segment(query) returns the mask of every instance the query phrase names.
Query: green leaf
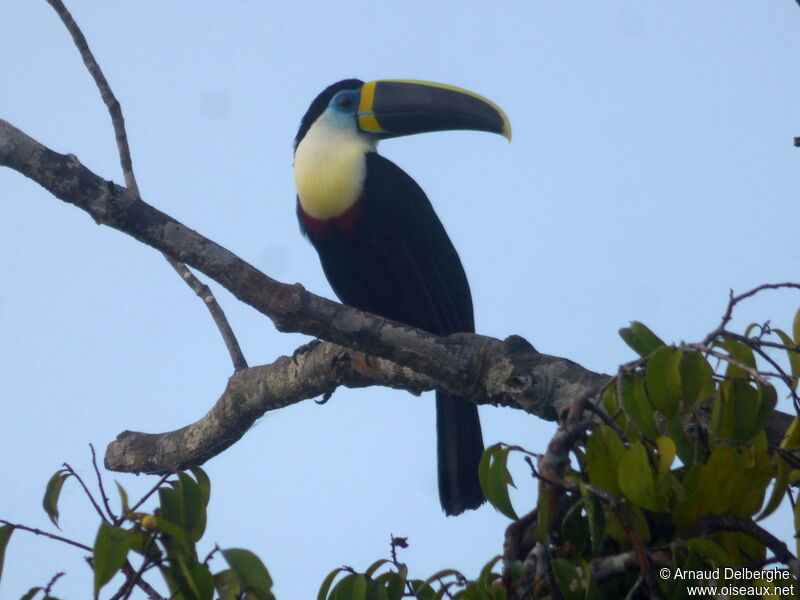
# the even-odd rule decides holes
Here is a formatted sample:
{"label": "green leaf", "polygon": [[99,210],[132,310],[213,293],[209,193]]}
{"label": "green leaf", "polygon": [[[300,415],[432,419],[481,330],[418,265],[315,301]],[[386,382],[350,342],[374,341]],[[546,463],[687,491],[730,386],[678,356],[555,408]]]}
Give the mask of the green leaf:
{"label": "green leaf", "polygon": [[780,445],[781,449],[795,448],[800,447],[800,417],[795,417],[790,424],[785,433]]}
{"label": "green leaf", "polygon": [[729,490],[722,487],[727,483],[729,466],[733,462],[732,449],[728,443],[720,443],[715,446],[709,458],[700,470],[700,490],[705,506],[714,507],[715,512],[723,513],[727,510],[729,503]]}
{"label": "green leaf", "polygon": [[178,557],[177,562],[180,567],[182,576],[185,583],[191,591],[191,595],[198,600],[212,600],[214,589],[214,578],[207,566],[201,563],[194,561],[188,561],[182,557]]}
{"label": "green leaf", "polygon": [[562,597],[566,600],[584,600],[584,595],[583,584],[580,576],[574,565],[565,559],[556,558],[551,561],[551,567],[559,588]]}
{"label": "green leaf", "polygon": [[[793,514],[794,518],[794,531],[800,531],[800,502],[796,502],[794,508]],[[800,535],[796,539],[796,550],[795,555],[800,554]]]}
{"label": "green leaf", "polygon": [[478,580],[487,584],[491,584],[496,580],[501,577],[501,575],[493,572],[494,567],[504,559],[501,555],[497,555],[488,561],[482,568],[479,575]]}
{"label": "green leaf", "polygon": [[618,471],[620,458],[625,449],[623,444],[617,433],[609,426],[604,425],[595,429],[590,435],[587,441],[586,462],[586,469],[589,475],[589,480],[592,485],[603,489],[617,496],[621,495],[620,487],[618,481]]}
{"label": "green leaf", "polygon": [[[411,582],[416,594],[419,599],[425,599],[429,598],[433,600],[437,600],[444,597],[453,582],[445,582],[444,579],[451,577],[456,581],[464,579],[463,574],[454,569],[442,569],[431,576],[424,582],[419,582],[413,581]],[[441,586],[439,590],[435,592],[430,584],[437,581]],[[415,583],[420,584],[418,592]]]}
{"label": "green leaf", "polygon": [[193,544],[190,543],[183,528],[159,516],[152,516],[156,529],[166,534],[169,538],[164,541],[167,551],[169,557],[185,556],[191,559],[196,559],[196,553]]}
{"label": "green leaf", "polygon": [[367,586],[365,600],[390,600],[388,592],[386,587],[376,581],[367,579]]}
{"label": "green leaf", "polygon": [[329,591],[334,580],[338,575],[345,570],[342,568],[336,568],[327,575],[321,584],[320,589],[317,596],[317,600],[327,600],[329,597]]}
{"label": "green leaf", "polygon": [[613,382],[608,387],[603,395],[603,407],[608,415],[614,417],[620,409],[619,403],[617,398],[618,394],[617,388],[618,380],[616,377]]}
{"label": "green leaf", "polygon": [[163,519],[183,528],[184,517],[183,519],[182,509],[179,492],[174,488],[166,487],[161,487],[158,491],[160,503],[160,514]]}
{"label": "green leaf", "polygon": [[60,494],[64,483],[71,475],[66,469],[60,469],[51,477],[47,484],[42,504],[45,511],[54,525],[60,529],[58,522],[59,517],[58,504]]}
{"label": "green leaf", "polygon": [[331,600],[350,600],[353,598],[354,590],[354,582],[356,575],[352,573],[350,573],[338,581],[334,587],[330,596]]}
{"label": "green leaf", "polygon": [[691,538],[685,542],[686,547],[714,561],[719,565],[725,567],[734,566],[726,550],[711,540],[704,538]]}
{"label": "green leaf", "polygon": [[602,506],[597,498],[587,490],[585,482],[579,480],[578,485],[584,500],[584,506],[586,513],[591,544],[591,553],[592,557],[596,557],[600,556],[606,539],[605,528],[605,518]]}
{"label": "green leaf", "polygon": [[375,581],[386,589],[386,596],[387,600],[400,600],[403,596],[405,589],[405,574],[398,573],[393,571],[387,571],[376,577]]}
{"label": "green leaf", "polygon": [[427,581],[417,580],[411,580],[410,583],[413,590],[415,598],[418,600],[432,600],[435,598],[436,594],[432,587]]}
{"label": "green leaf", "polygon": [[253,553],[247,550],[234,548],[221,551],[231,568],[237,575],[242,583],[242,588],[250,592],[259,600],[275,600],[271,590],[273,583],[268,571],[260,559]]}
{"label": "green leaf", "polygon": [[[794,349],[790,349],[786,351],[792,375],[792,389],[796,391],[800,375],[800,352]],[[781,339],[784,345],[794,347],[797,345],[786,333],[779,329],[774,329],[773,332],[777,334]]]}
{"label": "green leaf", "polygon": [[[730,437],[735,440],[745,441],[754,436],[753,425],[757,423],[761,405],[758,391],[745,381],[731,381],[724,382],[723,386],[730,404],[733,420],[733,427]],[[769,407],[770,412],[773,407]]]}
{"label": "green leaf", "polygon": [[668,418],[675,416],[680,411],[681,381],[679,368],[683,352],[678,348],[664,346],[655,351],[648,361],[645,374],[647,392],[654,408]]}
{"label": "green leaf", "polygon": [[683,494],[674,507],[672,511],[672,518],[677,527],[680,532],[694,525],[699,517],[707,511],[707,505],[704,500],[704,497],[700,490],[701,467],[698,463],[685,469],[680,483],[683,488]]}
{"label": "green leaf", "polygon": [[367,578],[363,575],[357,575],[354,580],[353,585],[353,592],[348,600],[366,600],[367,584]]}
{"label": "green leaf", "polygon": [[448,577],[452,577],[456,579],[456,580],[465,579],[464,575],[459,571],[455,569],[447,568],[439,571],[430,576],[426,581],[431,582],[442,580]]}
{"label": "green leaf", "polygon": [[32,600],[40,591],[44,591],[45,588],[39,587],[38,586],[29,589],[19,600]]}
{"label": "green leaf", "polygon": [[726,439],[730,439],[733,432],[735,421],[735,416],[733,404],[730,398],[730,381],[724,381],[717,387],[712,404],[711,425],[711,429],[719,438]]}
{"label": "green leaf", "polygon": [[667,422],[666,431],[675,444],[677,453],[682,463],[688,467],[694,464],[695,460],[695,444],[686,433],[683,427],[683,422],[679,416]]}
{"label": "green leaf", "polygon": [[95,541],[93,551],[94,583],[94,597],[97,598],[101,589],[119,570],[125,562],[131,545],[131,539],[128,531],[101,522]]}
{"label": "green leaf", "polygon": [[751,348],[745,344],[736,340],[729,338],[725,338],[717,344],[727,351],[731,359],[737,363],[729,362],[726,371],[726,376],[733,379],[750,379],[750,373],[745,369],[737,365],[752,369],[756,369],[756,362]]}
{"label": "green leaf", "polygon": [[748,517],[761,505],[766,486],[770,478],[772,470],[769,458],[765,451],[766,458],[760,456],[761,452],[740,444],[718,443],[714,448],[708,460],[700,469],[699,488],[703,505],[707,510],[716,514],[732,514],[742,517]]}
{"label": "green leaf", "polygon": [[241,584],[235,573],[230,569],[226,569],[214,575],[214,580],[216,589],[219,595],[219,600],[238,600],[241,593]]}
{"label": "green leaf", "polygon": [[682,356],[679,369],[682,387],[682,391],[685,407],[689,409],[699,402],[708,399],[713,391],[713,370],[701,353],[694,351],[685,351]]}
{"label": "green leaf", "polygon": [[489,502],[500,512],[509,518],[514,520],[518,519],[510,500],[508,487],[515,487],[512,477],[507,467],[507,460],[510,449],[499,443],[490,447],[483,453],[479,466],[479,481],[483,492]]}
{"label": "green leaf", "polygon": [[670,472],[672,464],[675,458],[677,451],[675,442],[669,437],[661,436],[656,441],[659,459],[658,472],[659,476],[662,476]]}
{"label": "green leaf", "polygon": [[750,424],[749,431],[745,435],[745,439],[749,440],[762,431],[763,431],[772,415],[778,399],[776,389],[768,383],[757,382],[757,409],[755,418]]}
{"label": "green leaf", "polygon": [[203,499],[204,506],[207,506],[210,500],[211,488],[210,480],[204,470],[199,467],[191,467],[190,470],[194,476]]}
{"label": "green leaf", "polygon": [[626,498],[635,504],[649,510],[656,512],[661,510],[656,493],[654,474],[649,462],[645,447],[639,443],[633,443],[622,455],[619,466],[619,486]]}
{"label": "green leaf", "polygon": [[7,546],[14,529],[13,525],[5,525],[0,527],[0,579],[2,579],[3,566],[5,553]]}
{"label": "green leaf", "polygon": [[769,499],[756,520],[759,521],[771,515],[780,505],[789,487],[789,465],[781,457],[776,455],[774,460],[777,464],[775,479]]}
{"label": "green leaf", "polygon": [[184,472],[178,472],[178,480],[169,481],[172,488],[162,487],[159,491],[162,507],[162,516],[169,521],[183,528],[189,535],[191,541],[196,542],[201,538],[205,528],[206,516],[204,495],[200,485]]}
{"label": "green leaf", "polygon": [[800,308],[795,315],[793,322],[793,336],[795,345],[800,345]]}
{"label": "green leaf", "polygon": [[584,575],[583,586],[585,590],[584,600],[596,600],[599,598],[599,594],[596,581],[589,563],[585,561],[581,561],[581,569]]}
{"label": "green leaf", "polygon": [[659,347],[664,346],[664,342],[643,324],[637,321],[633,321],[628,328],[619,329],[619,334],[625,343],[642,357],[647,357]]}
{"label": "green leaf", "polygon": [[118,483],[120,482],[115,481],[120,497],[121,501],[122,513],[123,516],[129,512],[129,503],[128,496],[126,490]]}
{"label": "green leaf", "polygon": [[[623,526],[617,513],[612,510],[607,510],[606,515],[606,531],[607,535],[618,542],[627,546],[631,545],[632,541],[627,527]],[[628,505],[626,508],[631,525],[635,533],[645,545],[650,539],[650,531],[647,519],[644,514],[641,508],[635,505]]]}
{"label": "green leaf", "polygon": [[652,439],[658,436],[658,430],[656,426],[653,409],[644,389],[644,381],[641,377],[630,374],[624,374],[621,381],[622,403],[626,414],[633,423],[638,427],[642,434]]}
{"label": "green leaf", "polygon": [[377,570],[381,567],[387,564],[392,565],[392,561],[387,559],[379,559],[367,568],[364,574],[368,577],[372,578]]}
{"label": "green leaf", "polygon": [[182,516],[182,524],[189,534],[190,540],[196,542],[200,540],[205,530],[206,522],[206,502],[202,491],[200,485],[196,482],[184,472],[179,472],[178,476],[181,485],[175,489],[180,493],[181,510]]}

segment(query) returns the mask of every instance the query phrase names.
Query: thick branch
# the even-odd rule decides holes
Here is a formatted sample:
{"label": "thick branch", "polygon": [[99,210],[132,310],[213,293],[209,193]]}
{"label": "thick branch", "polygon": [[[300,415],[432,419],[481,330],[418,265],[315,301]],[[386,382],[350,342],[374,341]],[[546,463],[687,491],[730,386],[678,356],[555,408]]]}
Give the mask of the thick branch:
{"label": "thick branch", "polygon": [[[236,442],[263,413],[313,398],[330,395],[341,385],[353,388],[377,385],[419,393],[438,387],[435,380],[396,363],[329,343],[321,343],[293,357],[281,357],[272,364],[240,370],[232,375],[225,390],[211,411],[195,423],[175,431],[161,434],[151,434],[126,431],[108,446],[105,459],[107,468],[118,471],[158,473],[203,463]],[[500,386],[507,392],[504,404],[525,410],[544,418],[553,418],[552,404],[534,402],[538,394],[533,394],[532,401],[524,406],[509,400],[516,390],[517,381],[513,378]],[[487,357],[490,363],[513,363],[517,338],[487,347],[487,354],[501,353]],[[562,360],[540,355],[530,348],[530,353],[541,358],[534,371],[546,379],[556,381]],[[556,403],[568,402],[568,394],[554,393],[549,397]],[[606,376],[591,374],[600,381]],[[542,396],[550,392],[542,390]]]}
{"label": "thick branch", "polygon": [[[468,364],[470,356],[454,352],[444,340],[406,326],[361,313],[353,309],[308,293],[299,284],[287,285],[271,279],[229,251],[147,204],[124,188],[97,176],[82,165],[74,155],[61,155],[46,148],[5,121],[0,120],[0,162],[34,180],[58,198],[84,210],[98,223],[117,229],[210,276],[243,301],[271,318],[279,330],[305,333],[400,362],[454,386],[469,372]],[[405,337],[408,343],[401,345],[396,342],[398,336]]]}
{"label": "thick branch", "polygon": [[[76,47],[79,51],[89,73],[92,77],[109,112],[115,133],[120,161],[128,191],[139,198],[139,192],[133,168],[122,109],[90,48],[86,39],[77,23],[61,0],[47,0],[57,13],[72,37]],[[234,334],[221,308],[209,288],[197,279],[185,265],[165,254],[165,258],[184,280],[204,301],[223,338],[236,370],[247,367],[247,364]]]}
{"label": "thick branch", "polygon": [[[594,373],[566,359],[539,354],[524,340],[514,335],[504,341],[473,334],[456,334],[443,338],[315,296],[298,284],[288,285],[273,280],[222,247],[140,200],[135,194],[90,172],[74,155],[61,155],[47,148],[0,119],[0,165],[7,166],[36,181],[55,196],[86,211],[99,224],[109,225],[210,276],[241,300],[271,318],[279,330],[309,334],[385,360],[341,375],[328,368],[317,371],[309,366],[316,360],[330,366],[332,357],[340,351],[324,345],[295,364],[285,357],[268,366],[246,369],[234,375],[216,407],[198,423],[161,437],[125,433],[109,448],[108,468],[153,472],[203,462],[238,439],[264,411],[333,391],[337,385],[385,385],[416,391],[436,387],[481,403],[511,406],[550,420],[564,407],[590,389],[599,389],[609,376]],[[773,423],[771,439],[779,441],[791,418],[781,413]],[[303,370],[303,385],[299,389],[295,369]],[[346,353],[350,365],[360,364],[353,353]],[[240,420],[232,408],[239,408],[245,416]]]}
{"label": "thick branch", "polygon": [[121,434],[109,445],[106,455],[106,467],[118,471],[155,473],[201,464],[236,442],[260,416],[268,412],[308,399],[331,394],[340,385],[351,387],[364,387],[379,382],[384,386],[420,392],[433,388],[433,382],[389,361],[372,357],[368,359],[363,353],[350,351],[334,344],[321,343],[294,357],[281,357],[272,364],[239,370],[232,375],[225,390],[211,411],[195,423],[175,431],[163,434],[149,434],[126,431]]}
{"label": "thick branch", "polygon": [[[496,365],[486,364],[486,347],[501,344],[500,340],[467,334],[457,334],[441,338],[399,323],[368,314],[309,293],[300,284],[286,285],[271,279],[229,251],[140,200],[124,188],[97,176],[82,165],[74,155],[61,155],[43,146],[5,121],[0,120],[0,165],[5,165],[34,180],[60,199],[84,210],[98,223],[117,229],[212,277],[238,298],[271,318],[279,330],[304,333],[394,361],[435,379],[439,387],[477,399],[495,396],[491,389],[497,382],[483,381]],[[598,376],[569,361],[561,360],[559,364],[564,371],[576,370],[593,381],[572,380],[578,395],[586,383],[596,383]],[[530,393],[532,382],[521,379],[516,382],[518,390],[514,395],[521,399]],[[528,350],[528,343],[519,343],[516,350]],[[538,384],[555,386],[555,380]]]}

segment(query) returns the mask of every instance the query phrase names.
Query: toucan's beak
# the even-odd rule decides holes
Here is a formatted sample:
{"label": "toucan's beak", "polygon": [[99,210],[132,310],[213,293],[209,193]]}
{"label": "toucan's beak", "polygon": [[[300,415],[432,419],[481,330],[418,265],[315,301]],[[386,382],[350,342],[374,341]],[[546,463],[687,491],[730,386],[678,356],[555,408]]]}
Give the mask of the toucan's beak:
{"label": "toucan's beak", "polygon": [[511,126],[505,113],[496,105],[484,97],[464,89],[437,83],[407,80],[379,80],[365,83],[362,87],[358,110],[358,122],[361,130],[387,137],[393,137],[426,132],[449,130],[477,130],[501,134],[511,141]]}

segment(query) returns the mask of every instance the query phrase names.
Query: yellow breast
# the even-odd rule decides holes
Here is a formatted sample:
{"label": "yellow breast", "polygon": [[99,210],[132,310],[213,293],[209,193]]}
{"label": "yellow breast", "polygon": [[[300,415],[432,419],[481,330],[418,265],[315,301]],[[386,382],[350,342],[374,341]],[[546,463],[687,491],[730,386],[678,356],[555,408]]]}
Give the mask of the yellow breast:
{"label": "yellow breast", "polygon": [[355,128],[351,130],[337,127],[322,118],[314,123],[296,149],[294,165],[295,181],[302,210],[316,219],[328,219],[341,215],[355,203],[361,191],[366,174],[365,153],[375,150],[375,142],[369,137],[359,133]]}

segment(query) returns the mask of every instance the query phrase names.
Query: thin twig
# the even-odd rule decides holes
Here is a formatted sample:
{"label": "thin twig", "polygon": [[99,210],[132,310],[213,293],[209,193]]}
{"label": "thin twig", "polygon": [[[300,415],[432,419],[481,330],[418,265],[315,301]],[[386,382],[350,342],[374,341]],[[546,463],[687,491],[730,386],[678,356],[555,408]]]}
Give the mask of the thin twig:
{"label": "thin twig", "polygon": [[625,600],[632,600],[635,596],[635,594],[638,589],[644,582],[644,573],[641,571],[636,581],[629,591],[627,595],[625,596]]}
{"label": "thin twig", "polygon": [[247,368],[248,364],[242,352],[237,339],[225,315],[208,286],[199,280],[189,269],[186,265],[164,254],[167,261],[206,305],[222,336],[232,361],[234,370],[238,371]]}
{"label": "thin twig", "polygon": [[[128,190],[140,198],[138,186],[134,174],[122,109],[100,67],[89,47],[86,39],[79,27],[61,0],[47,0],[57,13],[68,30],[89,72],[93,78],[110,115],[115,134],[121,167]],[[247,367],[239,345],[227,320],[209,288],[197,281],[205,290],[201,297],[210,311],[227,347],[236,370]],[[170,258],[165,254],[164,256],[187,283],[200,295],[185,274],[189,272],[186,266]]]}
{"label": "thin twig", "polygon": [[629,443],[629,439],[623,430],[618,426],[614,420],[606,411],[596,404],[592,402],[587,403],[585,408],[599,418],[605,424],[615,431],[626,445]]}
{"label": "thin twig", "polygon": [[739,295],[734,296],[732,288],[729,293],[729,302],[720,324],[717,329],[708,334],[703,342],[704,345],[708,345],[721,334],[732,317],[734,307],[740,302],[766,289],[800,289],[800,283],[784,282],[785,283],[767,284],[763,284],[758,286]]}
{"label": "thin twig", "polygon": [[794,388],[793,381],[794,377],[786,372],[763,348],[766,347],[795,352],[800,351],[800,346],[789,346],[772,342],[766,340],[750,338],[746,336],[727,331],[720,332],[725,336],[739,341],[745,344],[760,355],[763,359],[773,366],[778,374],[778,378],[781,379],[788,389],[794,405],[797,412],[800,413],[800,398]]}
{"label": "thin twig", "polygon": [[123,565],[121,569],[124,575],[129,578],[133,577],[134,583],[147,594],[151,600],[167,600],[162,596],[151,586],[143,579],[138,575],[142,574],[134,569],[128,560]]}
{"label": "thin twig", "polygon": [[215,544],[214,548],[210,551],[203,561],[203,564],[207,566],[212,559],[216,553],[221,551],[221,549],[218,544]]}
{"label": "thin twig", "polygon": [[92,548],[64,537],[34,528],[0,519],[0,524],[8,525],[14,528],[29,532],[34,534],[39,535],[74,546],[91,553],[94,552]]}
{"label": "thin twig", "polygon": [[101,474],[97,464],[96,453],[92,443],[89,444],[92,456],[92,463],[98,482],[98,486],[105,509],[107,513],[114,525],[119,525],[120,520],[112,510],[109,503],[109,499],[106,494]]}
{"label": "thin twig", "polygon": [[51,598],[51,592],[52,588],[57,581],[59,579],[65,575],[65,572],[57,572],[51,579],[47,585],[44,591],[44,598]]}
{"label": "thin twig", "polygon": [[110,524],[108,517],[104,513],[83,480],[73,468],[67,463],[63,463],[64,468],[72,475],[73,475],[80,484],[89,500],[96,511],[103,521]]}
{"label": "thin twig", "polygon": [[[704,350],[707,354],[735,366],[749,374],[754,380],[759,381],[763,383],[767,383],[765,377],[769,376],[780,377],[778,373],[762,373],[757,369],[749,366],[737,360],[728,354],[720,353],[707,346]],[[700,345],[692,345],[693,347],[700,348],[704,348]]]}
{"label": "thin twig", "polygon": [[57,13],[71,35],[87,69],[94,80],[100,92],[102,98],[110,114],[115,133],[120,160],[127,188],[138,197],[139,193],[132,166],[132,162],[121,107],[91,51],[84,35],[70,13],[61,0],[47,0]]}
{"label": "thin twig", "polygon": [[145,501],[161,487],[168,478],[174,474],[174,471],[171,471],[164,474],[154,486],[132,507],[129,512],[132,513],[136,511]]}
{"label": "thin twig", "polygon": [[786,544],[751,520],[729,515],[713,515],[709,514],[701,517],[689,533],[684,537],[688,538],[695,537],[706,537],[711,533],[719,531],[735,531],[743,533],[754,539],[769,549],[778,560],[791,568],[795,576],[799,576],[798,569],[798,560],[790,550]]}
{"label": "thin twig", "polygon": [[144,559],[138,570],[134,569],[128,560],[121,569],[125,575],[125,580],[118,590],[109,600],[127,600],[131,595],[137,585],[147,593],[151,599],[156,599],[160,597],[151,586],[144,581],[141,577],[148,564],[148,560]]}

